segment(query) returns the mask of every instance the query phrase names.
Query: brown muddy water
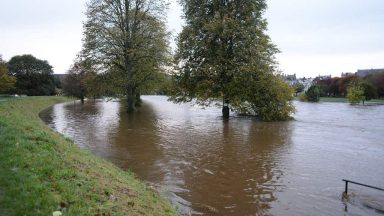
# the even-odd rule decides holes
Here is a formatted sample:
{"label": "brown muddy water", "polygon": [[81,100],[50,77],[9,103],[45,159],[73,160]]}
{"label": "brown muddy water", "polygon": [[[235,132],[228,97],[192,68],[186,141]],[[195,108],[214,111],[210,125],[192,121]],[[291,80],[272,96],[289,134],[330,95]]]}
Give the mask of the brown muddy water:
{"label": "brown muddy water", "polygon": [[220,108],[210,108],[202,109],[189,104],[179,105],[168,102],[166,97],[156,96],[144,96],[141,109],[133,115],[128,115],[122,105],[115,101],[88,101],[83,105],[76,103],[59,104],[41,113],[41,118],[52,128],[72,139],[81,147],[111,161],[122,168],[132,170],[141,179],[167,197],[182,215],[365,215],[384,215],[376,209],[384,208],[384,192],[353,185],[349,186],[351,195],[349,200],[342,200],[342,194],[344,187],[343,178],[352,180],[384,188],[384,106],[353,106],[343,103],[308,103],[294,102],[298,112],[294,115],[295,120],[287,122],[265,123],[252,118],[232,117],[227,121],[222,120]]}

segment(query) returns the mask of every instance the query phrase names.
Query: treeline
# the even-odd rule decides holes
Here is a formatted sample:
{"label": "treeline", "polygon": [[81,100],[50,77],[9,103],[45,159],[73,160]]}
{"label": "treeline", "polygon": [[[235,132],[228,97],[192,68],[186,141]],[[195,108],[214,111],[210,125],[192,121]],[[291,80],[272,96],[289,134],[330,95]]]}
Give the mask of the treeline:
{"label": "treeline", "polygon": [[[125,97],[127,112],[134,112],[141,102],[140,95],[150,93],[168,93],[172,102],[179,103],[193,102],[204,106],[221,103],[223,117],[229,119],[230,110],[241,114],[253,115],[265,121],[273,121],[288,120],[295,109],[292,103],[294,90],[280,78],[275,56],[279,51],[267,34],[267,22],[264,16],[268,5],[265,0],[209,1],[179,1],[183,8],[186,24],[178,36],[176,53],[171,53],[169,45],[169,33],[166,28],[166,17],[164,13],[167,6],[167,0],[152,1],[148,0],[90,0],[86,12],[87,19],[84,23],[83,46],[73,66],[63,81],[63,94],[75,96],[83,101],[84,97],[115,96]],[[50,66],[45,66],[36,73],[36,81],[29,84],[34,88],[33,92],[30,88],[20,88],[22,76],[17,76],[16,89],[22,93],[31,95],[52,94],[51,84],[55,81],[48,76],[40,79],[40,75],[50,75],[52,71]],[[48,81],[46,85],[41,84],[42,80]],[[22,70],[14,70],[23,75]]]}
{"label": "treeline", "polygon": [[370,98],[384,98],[384,73],[378,73],[376,74],[371,74],[364,77],[352,76],[344,77],[338,78],[340,77],[330,78],[332,79],[315,80],[315,85],[318,87],[320,96],[325,97],[346,97],[348,93],[348,88],[353,84],[358,83],[364,90],[365,97]]}
{"label": "treeline", "polygon": [[42,60],[38,59],[31,55],[19,55],[11,58],[9,62],[4,61],[0,55],[0,94],[15,94],[32,96],[55,95],[56,93],[56,87],[57,83],[53,75],[53,68],[46,60]]}
{"label": "treeline", "polygon": [[[61,82],[63,95],[77,97],[83,104],[85,98],[90,98],[94,99],[104,97],[123,97],[127,95],[123,87],[125,83],[119,75],[115,73],[98,73],[96,69],[86,60],[81,60],[77,60],[64,77]],[[146,82],[136,89],[135,95],[136,99],[135,106],[137,107],[141,105],[140,94],[155,95],[164,95],[168,93],[171,83],[171,79],[169,75],[160,71],[152,71],[150,76],[146,79]]]}

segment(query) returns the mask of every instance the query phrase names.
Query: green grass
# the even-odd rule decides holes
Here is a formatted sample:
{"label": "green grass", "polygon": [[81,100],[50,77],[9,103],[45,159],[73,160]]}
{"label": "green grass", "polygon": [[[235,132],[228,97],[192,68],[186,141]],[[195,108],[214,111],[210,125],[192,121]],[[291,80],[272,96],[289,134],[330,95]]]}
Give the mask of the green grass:
{"label": "green grass", "polygon": [[[349,103],[348,99],[347,98],[339,97],[321,97],[320,100],[320,102],[336,102]],[[384,99],[371,99],[373,100],[365,101],[365,104],[376,104],[380,105],[383,104],[384,106]]]}
{"label": "green grass", "polygon": [[339,97],[321,97],[320,100],[320,102],[339,102],[348,103],[348,99],[347,98]]}
{"label": "green grass", "polygon": [[176,215],[175,211],[168,202],[135,178],[134,174],[122,170],[108,162],[80,149],[72,141],[49,129],[37,116],[40,111],[56,103],[67,101],[65,97],[27,97],[19,99],[7,99],[0,103],[0,215],[49,215],[65,206],[62,215]]}

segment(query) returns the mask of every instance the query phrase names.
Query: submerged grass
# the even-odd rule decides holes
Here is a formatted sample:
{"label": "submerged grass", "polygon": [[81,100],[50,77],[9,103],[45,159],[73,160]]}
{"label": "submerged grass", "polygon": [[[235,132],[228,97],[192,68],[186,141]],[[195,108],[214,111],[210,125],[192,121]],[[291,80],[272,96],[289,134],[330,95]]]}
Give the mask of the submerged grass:
{"label": "submerged grass", "polygon": [[52,215],[52,212],[59,210],[65,215],[177,215],[170,204],[155,192],[146,188],[144,184],[138,181],[132,173],[123,171],[112,164],[89,153],[80,149],[70,140],[51,130],[39,119],[38,114],[41,110],[54,104],[67,101],[65,97],[26,97],[19,99],[6,99],[0,102],[0,215]]}

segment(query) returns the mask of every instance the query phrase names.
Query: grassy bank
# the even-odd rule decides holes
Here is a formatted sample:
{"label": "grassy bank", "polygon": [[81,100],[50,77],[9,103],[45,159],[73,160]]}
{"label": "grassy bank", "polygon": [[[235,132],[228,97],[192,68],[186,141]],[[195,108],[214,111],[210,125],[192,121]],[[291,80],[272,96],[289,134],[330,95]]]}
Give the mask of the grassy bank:
{"label": "grassy bank", "polygon": [[[320,100],[322,102],[338,102],[349,103],[348,99],[347,98],[337,97],[321,97]],[[373,100],[365,101],[365,104],[384,104],[384,99],[371,99]]]}
{"label": "grassy bank", "polygon": [[38,114],[41,110],[57,103],[68,100],[62,97],[27,97],[18,99],[7,99],[0,102],[0,215],[52,215],[53,211],[62,210],[64,215],[175,215],[174,211],[168,202],[152,191],[148,189],[134,177],[132,173],[123,171],[105,160],[97,158],[90,153],[80,149],[71,141],[52,131],[39,119]]}

